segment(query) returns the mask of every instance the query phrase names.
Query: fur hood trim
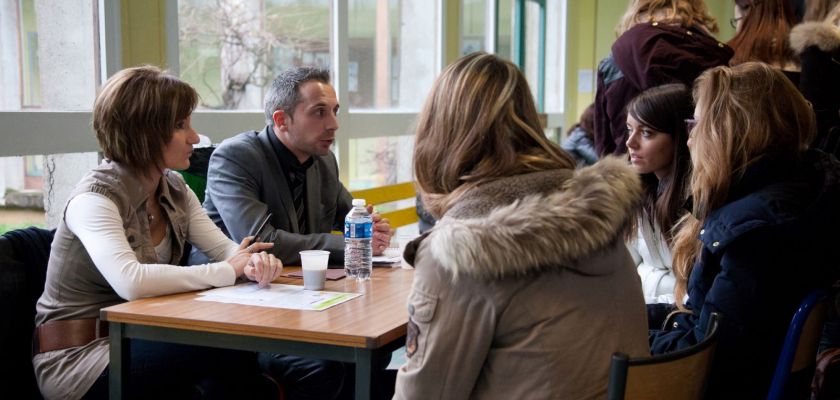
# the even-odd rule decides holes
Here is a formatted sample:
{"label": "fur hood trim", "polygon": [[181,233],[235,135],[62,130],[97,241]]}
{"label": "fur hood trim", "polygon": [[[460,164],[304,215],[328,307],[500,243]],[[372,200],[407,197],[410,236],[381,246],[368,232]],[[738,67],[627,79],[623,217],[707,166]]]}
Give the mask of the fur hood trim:
{"label": "fur hood trim", "polygon": [[[642,192],[638,175],[625,161],[610,156],[591,167],[559,175],[561,179],[550,181],[552,190],[545,192],[527,191],[511,202],[492,207],[486,215],[459,218],[450,210],[438,223],[426,239],[431,256],[444,268],[452,272],[454,277],[465,274],[484,279],[491,279],[524,275],[546,269],[571,268],[585,274],[602,274],[612,272],[587,270],[585,265],[578,265],[579,261],[604,249],[619,240],[640,203]],[[499,192],[509,191],[511,187],[522,187],[520,182],[540,173],[505,178],[490,183],[497,191],[479,187],[465,195],[459,202],[477,203],[498,201]]]}
{"label": "fur hood trim", "polygon": [[825,22],[807,22],[798,25],[793,28],[790,35],[790,43],[791,47],[797,54],[801,54],[804,50],[812,46],[817,46],[822,52],[832,52],[840,48],[840,28]]}

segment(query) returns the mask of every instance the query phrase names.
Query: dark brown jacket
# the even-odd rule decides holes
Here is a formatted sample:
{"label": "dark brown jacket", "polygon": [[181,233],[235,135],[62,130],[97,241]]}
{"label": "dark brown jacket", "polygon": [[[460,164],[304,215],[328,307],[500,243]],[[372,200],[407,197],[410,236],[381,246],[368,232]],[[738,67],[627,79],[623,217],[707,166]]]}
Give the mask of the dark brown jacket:
{"label": "dark brown jacket", "polygon": [[612,53],[599,63],[595,115],[595,146],[600,155],[613,154],[620,155],[626,153],[626,106],[636,95],[649,88],[668,83],[682,83],[690,87],[698,76],[708,68],[727,64],[733,53],[731,48],[698,29],[652,22],[635,25],[618,38],[612,47]]}

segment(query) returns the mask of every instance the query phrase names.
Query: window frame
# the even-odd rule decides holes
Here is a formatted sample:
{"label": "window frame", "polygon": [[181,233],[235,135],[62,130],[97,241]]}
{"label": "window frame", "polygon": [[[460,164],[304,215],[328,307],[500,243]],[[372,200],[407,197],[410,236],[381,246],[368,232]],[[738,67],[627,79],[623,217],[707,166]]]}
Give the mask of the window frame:
{"label": "window frame", "polygon": [[[6,132],[26,132],[26,134],[0,134],[0,156],[13,156],[98,151],[98,145],[91,131],[91,111],[48,111],[27,109],[18,111],[0,111],[0,124]],[[413,136],[412,127],[418,112],[363,110],[354,110],[347,107],[339,114],[340,129],[335,148],[339,161],[340,180],[349,182],[350,160],[350,140],[386,136]],[[122,23],[123,15],[119,1],[98,0],[99,19],[101,78],[103,82],[111,75],[123,68]],[[218,142],[248,128],[258,129],[265,124],[262,110],[244,111],[198,110],[193,121],[196,129],[214,142]],[[339,99],[348,99],[348,71],[346,67],[338,68],[348,64],[348,2],[344,0],[331,0],[333,27],[331,32],[332,74]],[[517,8],[521,8],[514,40],[520,50],[524,44],[524,1],[533,1],[540,5],[540,69],[537,99],[541,112],[543,108],[545,80],[545,0],[515,0]],[[167,67],[178,74],[178,0],[164,0],[165,13],[164,26],[165,31]],[[438,56],[434,72],[436,77],[446,65],[446,43],[450,40],[460,41],[459,29],[447,30],[447,9],[445,0],[435,0],[440,14],[437,23],[438,39],[435,45]],[[488,48],[495,52],[498,41],[498,0],[487,0],[488,13],[494,13],[493,23],[486,24]],[[545,113],[547,129],[559,128],[564,118],[564,112]],[[520,54],[515,62],[524,69],[524,57]],[[374,131],[370,130],[371,125],[378,128]]]}

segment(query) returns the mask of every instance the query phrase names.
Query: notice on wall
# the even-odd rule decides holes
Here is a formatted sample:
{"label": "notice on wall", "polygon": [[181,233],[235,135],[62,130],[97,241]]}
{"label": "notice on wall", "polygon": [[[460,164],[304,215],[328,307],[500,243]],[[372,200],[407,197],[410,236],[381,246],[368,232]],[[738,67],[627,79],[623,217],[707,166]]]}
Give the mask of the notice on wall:
{"label": "notice on wall", "polygon": [[579,69],[578,72],[578,84],[577,82],[578,93],[593,93],[594,75],[594,71],[591,69]]}

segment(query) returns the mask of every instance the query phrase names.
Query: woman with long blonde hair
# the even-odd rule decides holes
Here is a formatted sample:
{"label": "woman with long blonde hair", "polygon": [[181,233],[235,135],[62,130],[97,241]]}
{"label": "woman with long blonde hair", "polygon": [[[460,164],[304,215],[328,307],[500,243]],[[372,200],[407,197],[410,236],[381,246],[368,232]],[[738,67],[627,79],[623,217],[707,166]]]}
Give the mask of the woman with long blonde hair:
{"label": "woman with long blonde hair", "polygon": [[[838,277],[840,254],[833,243],[840,217],[840,162],[821,151],[807,149],[814,131],[814,115],[807,102],[792,83],[778,70],[764,63],[749,62],[733,67],[718,67],[705,72],[696,83],[694,94],[696,105],[689,142],[693,170],[690,185],[693,202],[692,214],[685,217],[676,238],[673,264],[677,275],[676,299],[685,312],[676,317],[672,330],[652,333],[652,353],[662,353],[690,346],[702,340],[710,313],[718,312],[724,315],[707,394],[710,398],[757,398],[766,396],[777,358],[793,313],[807,293],[814,288],[830,286]],[[687,293],[688,300],[684,305],[682,300]]]}
{"label": "woman with long blonde hair", "polygon": [[414,171],[419,192],[438,223],[429,233],[407,246],[405,257],[416,269],[408,305],[407,362],[398,372],[395,398],[463,399],[468,398],[562,398],[593,399],[606,397],[610,355],[617,350],[638,355],[648,354],[644,303],[638,279],[621,236],[640,202],[641,190],[637,174],[624,162],[613,158],[576,171],[573,159],[544,135],[526,79],[514,64],[493,55],[477,52],[455,61],[438,78],[418,119],[414,157]]}

